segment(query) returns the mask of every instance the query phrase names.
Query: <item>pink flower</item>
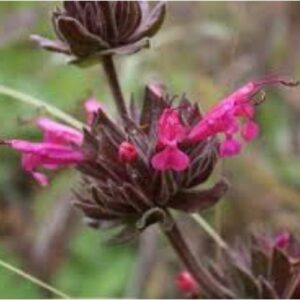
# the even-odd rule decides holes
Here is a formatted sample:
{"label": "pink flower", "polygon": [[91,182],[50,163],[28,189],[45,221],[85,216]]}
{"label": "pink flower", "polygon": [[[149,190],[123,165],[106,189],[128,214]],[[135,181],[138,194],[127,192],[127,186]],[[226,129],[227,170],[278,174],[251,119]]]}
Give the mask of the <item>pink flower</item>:
{"label": "pink flower", "polygon": [[198,293],[198,285],[194,278],[192,276],[188,271],[181,271],[176,277],[175,282],[176,280],[176,285],[178,289],[179,290],[185,294],[190,296],[199,294]]}
{"label": "pink flower", "polygon": [[240,153],[241,149],[241,143],[231,137],[229,138],[228,138],[220,145],[219,149],[219,153],[221,157],[227,157],[236,155]]}
{"label": "pink flower", "polygon": [[188,166],[190,161],[188,156],[182,151],[178,147],[178,143],[184,140],[186,134],[186,130],[183,125],[182,125],[177,112],[174,109],[168,108],[163,111],[163,112],[159,120],[157,129],[158,139],[157,148],[162,150],[153,156],[151,162],[154,169],[162,171],[169,170],[181,171],[185,170]]}
{"label": "pink flower", "polygon": [[87,115],[87,124],[91,125],[93,121],[95,114],[99,109],[103,109],[102,105],[96,100],[98,99],[93,98],[89,98],[89,99],[85,101],[85,108]]}
{"label": "pink flower", "polygon": [[83,140],[83,133],[73,128],[54,121],[50,119],[43,117],[41,117],[37,119],[36,123],[39,128],[44,132],[44,137],[43,141],[46,143],[51,143],[64,144],[73,143],[77,145],[81,145]]}
{"label": "pink flower", "polygon": [[249,121],[243,125],[241,132],[241,134],[245,141],[249,142],[253,140],[258,136],[259,132],[259,125],[252,121]]}
{"label": "pink flower", "polygon": [[189,157],[175,146],[166,146],[163,150],[155,155],[152,159],[152,166],[157,170],[163,171],[167,170],[182,171],[186,169],[188,167],[189,163]]}
{"label": "pink flower", "polygon": [[[13,139],[1,142],[3,144],[8,145],[14,149],[22,153],[22,167],[33,176],[33,178],[43,186],[48,184],[47,176],[35,170],[40,167],[45,169],[54,170],[58,168],[76,165],[84,160],[84,155],[78,148],[83,143],[83,133],[80,131],[66,125],[54,121],[45,117],[41,117],[36,120],[36,124],[43,132],[43,142],[39,143],[34,143],[22,140]],[[88,121],[92,121],[93,113],[99,109],[100,105],[95,99],[88,99],[85,103],[86,112]]]}
{"label": "pink flower", "polygon": [[[252,97],[266,85],[281,84],[288,86],[295,86],[297,82],[288,82],[275,77],[264,80],[250,82],[239,89],[223,100],[212,109],[190,132],[187,139],[192,142],[199,142],[217,134],[223,133],[225,135],[225,139],[221,144],[219,150],[221,156],[229,156],[237,154],[240,152],[241,144],[236,140],[232,137],[239,132],[245,141],[248,142],[256,138],[259,132],[259,127],[253,120],[255,112],[255,101]],[[245,124],[241,127],[241,119],[245,119]]]}
{"label": "pink flower", "polygon": [[175,145],[179,142],[180,142],[184,139],[186,135],[186,131],[181,122],[179,118],[178,113],[176,110],[170,108],[166,108],[168,109],[165,109],[160,117],[158,125],[158,142],[162,145],[166,146],[167,145]]}
{"label": "pink flower", "polygon": [[118,153],[120,161],[126,163],[130,163],[136,160],[137,156],[137,152],[135,146],[132,144],[126,141],[125,141],[121,143],[119,147]]}
{"label": "pink flower", "polygon": [[41,173],[34,171],[37,167],[41,166],[47,169],[55,169],[62,166],[68,166],[77,164],[81,162],[84,158],[82,153],[78,150],[71,148],[71,147],[53,143],[48,143],[44,142],[40,143],[32,143],[27,141],[19,140],[8,140],[3,143],[22,153],[22,166],[26,171],[30,172],[35,179],[42,185],[44,186],[48,184],[47,177]]}
{"label": "pink flower", "polygon": [[276,235],[274,243],[276,247],[283,249],[285,249],[289,244],[291,240],[291,234],[287,231],[285,231],[281,233],[277,235]]}

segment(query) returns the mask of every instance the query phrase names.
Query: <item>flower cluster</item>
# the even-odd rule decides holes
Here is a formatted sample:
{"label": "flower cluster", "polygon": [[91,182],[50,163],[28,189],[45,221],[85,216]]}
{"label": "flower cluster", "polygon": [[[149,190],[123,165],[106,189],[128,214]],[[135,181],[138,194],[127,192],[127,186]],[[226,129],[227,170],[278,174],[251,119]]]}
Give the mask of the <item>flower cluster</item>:
{"label": "flower cluster", "polygon": [[[219,150],[220,157],[232,156],[240,153],[241,149],[241,142],[235,138],[239,131],[244,141],[249,142],[257,137],[259,130],[259,126],[253,120],[255,112],[255,106],[257,103],[253,96],[257,93],[264,87],[268,85],[281,84],[288,86],[294,86],[298,84],[297,82],[286,81],[276,77],[250,82],[239,89],[224,99],[213,108],[189,133],[188,138],[191,142],[198,142],[221,133],[224,134],[225,138],[220,145]],[[239,120],[244,119],[244,123],[241,127]]]}
{"label": "flower cluster", "polygon": [[[78,192],[75,203],[84,213],[88,224],[97,228],[105,222],[109,222],[113,225],[124,225],[122,234],[131,236],[155,222],[168,223],[169,208],[187,212],[198,212],[215,204],[228,189],[228,183],[222,179],[210,188],[202,190],[197,188],[208,179],[213,171],[218,158],[238,154],[241,150],[241,142],[237,137],[239,133],[245,142],[253,140],[259,132],[259,126],[254,122],[255,107],[258,103],[254,96],[265,86],[277,84],[292,86],[296,84],[276,77],[250,82],[221,101],[206,114],[201,113],[197,104],[193,104],[183,94],[175,107],[175,98],[167,94],[157,85],[153,84],[147,86],[139,108],[134,100],[127,106],[123,97],[112,58],[114,54],[134,52],[140,49],[140,42],[153,36],[162,25],[165,15],[165,6],[162,2],[152,6],[144,1],[64,1],[63,8],[53,12],[52,19],[58,40],[52,41],[35,36],[35,40],[44,48],[74,56],[78,61],[94,57],[99,64],[101,57],[122,123],[108,116],[95,99],[90,99],[85,104],[88,125],[81,131],[56,122],[47,118],[38,118],[36,124],[44,133],[43,142],[35,143],[16,139],[1,141],[22,153],[22,165],[42,186],[48,183],[47,177],[38,171],[39,166],[45,169],[55,169],[66,166],[76,166],[81,173],[84,183]],[[218,136],[222,134],[225,138],[219,143]]]}
{"label": "flower cluster", "polygon": [[[83,210],[88,224],[97,228],[108,221],[113,225],[126,225],[121,236],[130,237],[154,222],[161,221],[167,221],[166,208],[172,208],[187,212],[198,211],[209,207],[218,201],[227,190],[227,183],[222,180],[209,189],[201,190],[191,190],[196,186],[207,180],[213,170],[216,161],[215,140],[204,141],[194,145],[183,145],[182,141],[186,136],[186,130],[201,120],[201,114],[197,105],[192,105],[184,96],[180,99],[179,110],[173,107],[171,98],[157,85],[152,84],[146,87],[142,107],[138,108],[132,98],[131,113],[124,123],[118,124],[107,115],[104,111],[100,110],[95,118],[90,131],[85,132],[82,150],[87,156],[77,167],[84,176],[85,183],[77,194],[76,206]],[[186,161],[183,166],[182,161],[178,161],[178,156],[184,156]],[[171,151],[174,155],[170,160],[168,156]],[[159,170],[154,167],[156,163],[161,166]]]}
{"label": "flower cluster", "polygon": [[[227,286],[234,296],[234,299],[295,299],[299,298],[300,292],[300,273],[299,269],[300,247],[299,241],[291,234],[285,231],[276,235],[257,234],[253,234],[250,240],[240,240],[236,242],[230,252],[225,251],[220,254],[220,258],[218,263],[212,261],[207,269],[212,275],[215,280],[221,282]],[[207,294],[200,295],[209,299],[214,296]],[[205,289],[200,287],[202,294]]]}
{"label": "flower cluster", "polygon": [[[158,152],[153,157],[151,162],[154,169],[162,171],[168,170],[181,171],[187,169],[190,163],[190,159],[188,155],[180,149],[180,144],[196,144],[206,140],[219,134],[223,134],[225,138],[220,144],[218,148],[219,156],[224,157],[231,156],[239,154],[241,150],[241,143],[236,137],[239,132],[245,142],[249,142],[257,137],[259,130],[258,124],[253,121],[255,113],[255,107],[257,103],[253,96],[257,93],[264,87],[268,85],[281,84],[288,86],[294,86],[298,82],[287,81],[273,77],[265,80],[253,81],[243,86],[220,102],[197,123],[191,127],[183,125],[179,115],[183,108],[168,108],[164,110],[159,119],[157,127],[157,148]],[[243,124],[241,126],[241,120],[243,120]]]}
{"label": "flower cluster", "polygon": [[[22,153],[22,167],[33,176],[33,178],[43,186],[49,184],[46,175],[35,170],[39,167],[42,167],[46,169],[53,170],[63,167],[76,165],[84,160],[84,155],[80,148],[83,142],[83,133],[73,128],[57,122],[45,117],[39,117],[36,121],[37,127],[43,131],[43,141],[36,143],[23,140],[14,139],[2,141],[1,143],[9,146]],[[89,124],[91,123],[93,116],[101,107],[99,103],[95,99],[91,98],[86,101],[85,106],[87,114],[87,119]]]}
{"label": "flower cluster", "polygon": [[[258,127],[253,120],[256,102],[253,96],[263,87],[270,84],[282,84],[291,87],[296,83],[272,78],[272,79],[250,82],[223,100],[205,115],[201,114],[197,105],[193,105],[183,95],[176,107],[173,99],[155,84],[146,87],[144,101],[141,109],[132,103],[130,114],[123,124],[117,124],[107,115],[95,99],[89,99],[85,104],[88,128],[82,132],[44,117],[38,118],[36,124],[44,133],[43,142],[37,143],[14,139],[1,142],[21,152],[23,168],[30,173],[42,186],[48,183],[46,175],[36,170],[40,167],[51,170],[66,166],[75,166],[82,172],[85,183],[77,198],[76,205],[81,208],[87,217],[87,221],[91,226],[98,227],[107,220],[116,224],[126,224],[125,229],[135,234],[154,222],[160,221],[167,222],[166,208],[172,208],[187,212],[193,212],[205,209],[216,203],[228,189],[228,184],[223,179],[207,190],[193,190],[197,186],[206,181],[214,169],[219,153],[220,157],[239,153],[239,142],[233,138],[239,131],[247,142],[256,136]],[[225,140],[219,145],[216,135],[225,134]],[[244,119],[246,124],[239,126],[239,119]]]}
{"label": "flower cluster", "polygon": [[163,149],[152,158],[152,164],[155,169],[162,171],[170,169],[176,171],[181,171],[185,170],[188,166],[190,161],[188,156],[178,148],[178,144],[184,139],[186,134],[186,130],[183,125],[182,125],[177,111],[171,108],[166,108],[163,112],[158,122],[157,131],[158,136],[157,145],[157,149]]}

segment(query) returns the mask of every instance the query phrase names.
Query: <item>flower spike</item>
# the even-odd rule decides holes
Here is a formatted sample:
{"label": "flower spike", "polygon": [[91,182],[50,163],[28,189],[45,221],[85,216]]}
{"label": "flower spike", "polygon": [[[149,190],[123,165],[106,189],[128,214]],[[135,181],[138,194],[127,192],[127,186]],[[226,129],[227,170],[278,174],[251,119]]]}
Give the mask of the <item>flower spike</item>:
{"label": "flower spike", "polygon": [[[282,79],[277,76],[272,76],[265,79],[249,82],[224,99],[218,104],[208,113],[196,125],[189,133],[187,138],[192,143],[197,143],[218,134],[224,134],[225,140],[220,145],[219,152],[222,157],[234,155],[240,153],[240,142],[232,138],[239,132],[246,142],[249,142],[256,138],[259,132],[259,127],[253,120],[255,113],[255,107],[258,103],[252,97],[265,86],[280,84],[290,87],[296,86],[300,83],[297,81],[290,81]],[[244,125],[241,126],[241,120],[244,120]]]}

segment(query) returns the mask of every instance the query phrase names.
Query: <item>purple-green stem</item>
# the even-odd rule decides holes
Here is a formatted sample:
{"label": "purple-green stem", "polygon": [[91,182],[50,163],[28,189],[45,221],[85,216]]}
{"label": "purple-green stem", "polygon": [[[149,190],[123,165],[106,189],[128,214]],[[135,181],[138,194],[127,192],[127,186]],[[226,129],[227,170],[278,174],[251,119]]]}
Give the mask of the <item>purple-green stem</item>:
{"label": "purple-green stem", "polygon": [[125,102],[120,85],[117,74],[113,59],[111,55],[107,55],[109,56],[104,56],[102,60],[104,69],[111,91],[112,92],[114,101],[119,115],[124,122],[128,117],[128,114]]}
{"label": "purple-green stem", "polygon": [[[162,230],[169,241],[174,250],[185,265],[188,270],[197,281],[202,289],[206,290],[211,295],[217,298],[232,298],[231,292],[213,278],[209,272],[199,263],[189,248],[174,219],[171,214],[167,211],[168,218],[171,220],[172,224],[171,228],[165,228],[161,226]],[[114,100],[118,113],[124,123],[128,117],[128,113],[118,78],[112,56],[107,56],[103,58],[103,65]]]}
{"label": "purple-green stem", "polygon": [[168,217],[173,225],[169,228],[164,228],[162,225],[161,228],[174,250],[187,269],[199,284],[200,288],[207,292],[215,298],[234,298],[231,292],[219,282],[215,280],[212,276],[199,262],[194,255],[189,247],[177,225],[175,220],[169,212],[167,212]]}

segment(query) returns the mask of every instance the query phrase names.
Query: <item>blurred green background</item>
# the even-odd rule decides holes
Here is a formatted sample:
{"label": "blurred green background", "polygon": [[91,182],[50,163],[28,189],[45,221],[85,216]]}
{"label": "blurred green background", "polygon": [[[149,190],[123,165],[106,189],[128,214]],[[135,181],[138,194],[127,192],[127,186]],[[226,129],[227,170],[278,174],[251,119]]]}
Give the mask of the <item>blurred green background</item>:
{"label": "blurred green background", "polygon": [[[71,189],[78,181],[76,172],[71,170],[61,171],[51,175],[51,186],[42,189],[21,170],[19,153],[0,147],[0,258],[33,274],[73,297],[178,297],[173,280],[176,273],[181,267],[171,250],[153,228],[140,240],[127,245],[109,246],[106,242],[110,232],[98,232],[84,226],[78,213],[70,205]],[[287,74],[294,78],[300,78],[300,4],[289,2],[175,2],[169,1],[167,20],[162,29],[152,42],[152,48],[131,56],[117,58],[117,64],[122,85],[127,98],[133,93],[138,96],[147,82],[161,80],[173,94],[185,93],[206,110],[219,100],[222,96],[247,81],[269,74]],[[241,156],[219,163],[215,177],[226,176],[232,184],[231,191],[223,201],[204,215],[229,240],[255,227],[290,228],[299,232],[300,194],[300,89],[268,89],[266,103],[259,107],[257,117],[261,125],[261,137],[246,148]],[[49,14],[58,2],[25,2],[0,2],[0,84],[5,85],[44,100],[84,121],[82,105],[87,96],[94,95],[113,113],[111,97],[100,66],[82,70],[66,64],[67,59],[61,55],[49,53],[36,48],[28,38],[32,32],[53,38]],[[34,128],[33,120],[40,112],[19,102],[0,95],[0,139],[15,138],[38,140],[41,134]],[[22,278],[0,268],[0,298],[31,298],[50,297],[48,293]],[[189,221],[181,216],[183,225],[197,245],[203,237],[202,229],[189,226]],[[148,265],[141,264],[146,255]]]}

